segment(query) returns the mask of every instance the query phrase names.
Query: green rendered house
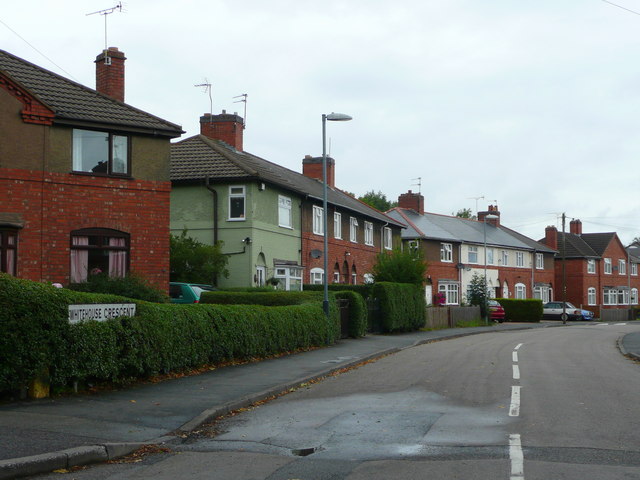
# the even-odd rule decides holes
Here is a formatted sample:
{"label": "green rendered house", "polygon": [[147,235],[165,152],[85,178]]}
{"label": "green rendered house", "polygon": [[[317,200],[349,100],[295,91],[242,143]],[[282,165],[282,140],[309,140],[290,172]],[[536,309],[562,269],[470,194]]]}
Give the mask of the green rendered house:
{"label": "green rendered house", "polygon": [[[303,283],[321,283],[323,277],[321,251],[323,235],[318,229],[317,217],[322,211],[322,183],[318,178],[318,160],[307,156],[303,162],[304,174],[293,171],[243,151],[242,146],[243,122],[240,116],[224,112],[219,115],[207,114],[200,119],[202,133],[172,144],[170,177],[172,182],[170,226],[172,234],[178,235],[186,228],[189,236],[207,244],[223,241],[222,252],[228,256],[229,278],[217,278],[217,285],[221,287],[244,287],[271,284],[286,290],[301,290]],[[333,283],[360,283],[366,281],[378,253],[391,249],[400,244],[400,230],[403,224],[368,206],[333,186],[333,159],[329,159],[328,230],[330,234],[328,264],[333,270],[329,277]]]}

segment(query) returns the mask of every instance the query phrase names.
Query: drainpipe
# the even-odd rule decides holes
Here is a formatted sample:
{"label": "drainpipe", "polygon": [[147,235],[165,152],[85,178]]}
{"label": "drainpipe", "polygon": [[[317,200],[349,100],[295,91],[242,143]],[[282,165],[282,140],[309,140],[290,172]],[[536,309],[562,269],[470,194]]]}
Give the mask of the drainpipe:
{"label": "drainpipe", "polygon": [[534,249],[532,254],[531,271],[531,291],[530,289],[531,294],[530,298],[535,298],[535,289],[534,291],[535,280],[534,276],[535,274],[536,260],[537,262],[536,253],[537,253],[535,249]]}
{"label": "drainpipe", "polygon": [[[213,197],[213,240],[215,246],[218,242],[218,195],[216,190],[210,185],[210,181],[209,177],[205,177],[205,185],[208,190],[212,193]],[[217,287],[217,272],[213,279],[213,285]]]}

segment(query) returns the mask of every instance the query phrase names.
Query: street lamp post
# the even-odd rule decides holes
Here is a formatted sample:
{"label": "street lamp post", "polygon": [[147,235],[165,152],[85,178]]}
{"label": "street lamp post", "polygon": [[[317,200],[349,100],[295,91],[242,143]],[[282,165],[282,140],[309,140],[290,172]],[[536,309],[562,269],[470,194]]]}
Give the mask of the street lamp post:
{"label": "street lamp post", "polygon": [[326,121],[347,121],[352,120],[351,116],[339,113],[333,113],[329,114],[322,114],[322,159],[323,181],[323,293],[323,309],[326,316],[329,317],[328,282],[328,237],[327,226],[328,222],[327,201],[327,166],[326,143]]}
{"label": "street lamp post", "polygon": [[488,302],[487,296],[488,292],[487,283],[487,237],[486,233],[487,227],[487,219],[498,219],[498,215],[488,214],[483,217],[484,247],[484,296],[483,294],[485,324],[488,325],[488,318],[489,320],[488,311]]}

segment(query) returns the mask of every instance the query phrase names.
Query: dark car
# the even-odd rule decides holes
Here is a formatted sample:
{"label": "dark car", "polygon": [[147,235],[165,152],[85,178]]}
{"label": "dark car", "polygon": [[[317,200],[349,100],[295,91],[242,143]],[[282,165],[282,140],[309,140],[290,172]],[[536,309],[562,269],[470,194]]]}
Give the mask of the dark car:
{"label": "dark car", "polygon": [[504,309],[498,301],[491,299],[487,301],[489,313],[489,318],[494,321],[500,323],[504,322],[505,318],[505,313]]}
{"label": "dark car", "polygon": [[199,303],[202,292],[207,291],[213,291],[217,289],[210,285],[191,283],[171,282],[169,291],[171,303],[179,303],[186,304]]}
{"label": "dark car", "polygon": [[[595,314],[591,311],[578,308],[569,302],[565,302],[565,307],[564,309],[567,315],[567,320],[592,320]],[[557,302],[549,302],[543,305],[543,319],[551,319],[562,320],[563,308],[563,302]]]}

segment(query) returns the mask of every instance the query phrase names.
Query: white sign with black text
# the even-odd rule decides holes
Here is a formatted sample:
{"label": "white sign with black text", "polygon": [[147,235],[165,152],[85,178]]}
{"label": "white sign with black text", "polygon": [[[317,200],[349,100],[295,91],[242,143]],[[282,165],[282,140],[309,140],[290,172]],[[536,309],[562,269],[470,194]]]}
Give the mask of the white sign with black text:
{"label": "white sign with black text", "polygon": [[86,320],[104,321],[111,318],[122,317],[133,317],[136,312],[136,304],[131,303],[125,304],[81,304],[69,305],[68,310],[70,323],[77,323]]}

